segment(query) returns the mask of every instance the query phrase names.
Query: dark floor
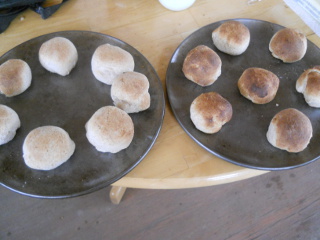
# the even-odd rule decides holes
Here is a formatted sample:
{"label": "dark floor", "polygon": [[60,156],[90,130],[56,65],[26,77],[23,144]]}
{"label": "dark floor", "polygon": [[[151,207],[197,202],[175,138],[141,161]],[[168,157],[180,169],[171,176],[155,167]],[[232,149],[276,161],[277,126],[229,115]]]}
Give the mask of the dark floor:
{"label": "dark floor", "polygon": [[320,161],[292,170],[272,172],[261,176],[234,183],[195,189],[169,190],[152,190],[128,189],[120,205],[113,205],[108,198],[110,188],[103,189],[94,193],[76,198],[62,199],[39,199],[23,196],[0,186],[0,196],[1,200],[0,211],[0,239],[20,240],[73,239],[80,240],[85,239],[96,240],[107,239],[172,240],[200,239],[209,240],[213,239],[244,240],[252,239],[267,240],[273,239],[280,240],[296,239],[307,240],[320,239]]}

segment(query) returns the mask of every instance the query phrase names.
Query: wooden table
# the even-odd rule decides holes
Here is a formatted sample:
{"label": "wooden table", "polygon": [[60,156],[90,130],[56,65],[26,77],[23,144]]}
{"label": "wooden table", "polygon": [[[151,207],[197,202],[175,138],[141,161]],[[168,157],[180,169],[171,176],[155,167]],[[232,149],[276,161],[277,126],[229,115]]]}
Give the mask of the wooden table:
{"label": "wooden table", "polygon": [[[13,21],[8,29],[0,35],[0,55],[26,40],[48,33],[67,30],[86,30],[104,33],[120,39],[128,43],[138,50],[149,60],[156,70],[163,84],[165,91],[165,76],[168,63],[174,51],[181,42],[194,31],[207,24],[226,19],[235,18],[249,18],[263,20],[289,27],[300,29],[311,41],[320,47],[320,39],[282,0],[266,0],[258,1],[253,4],[248,4],[247,0],[229,0],[225,1],[199,0],[189,9],[179,12],[174,12],[166,9],[156,0],[138,0],[134,1],[122,0],[109,1],[105,0],[68,0],[56,13],[46,20],[42,20],[39,15],[30,10],[23,12]],[[162,129],[158,138],[152,149],[139,165],[123,178],[114,183],[110,195],[114,202],[119,202],[126,187],[137,188],[168,189],[200,187],[226,183],[252,177],[266,173],[265,171],[249,169],[234,165],[218,158],[204,150],[187,135],[175,119],[167,100],[165,116]]]}

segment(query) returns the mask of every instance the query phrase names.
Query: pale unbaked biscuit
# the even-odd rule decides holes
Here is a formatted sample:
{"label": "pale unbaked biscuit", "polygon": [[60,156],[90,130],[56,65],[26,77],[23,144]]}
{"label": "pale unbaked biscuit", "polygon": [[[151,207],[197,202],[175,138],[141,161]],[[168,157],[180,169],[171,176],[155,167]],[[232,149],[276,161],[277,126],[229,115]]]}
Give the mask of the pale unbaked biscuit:
{"label": "pale unbaked biscuit", "polygon": [[67,132],[63,129],[59,127],[53,126],[44,126],[33,129],[29,133],[26,137],[23,144],[23,157],[25,162],[28,167],[38,170],[51,170],[56,168],[68,160],[73,154],[75,150],[75,144],[72,140]]}
{"label": "pale unbaked biscuit", "polygon": [[126,72],[116,77],[111,87],[111,96],[113,100],[114,105],[128,113],[134,113],[146,110],[150,107],[150,95],[148,91],[149,89],[149,81],[145,75],[137,72]]}
{"label": "pale unbaked biscuit", "polygon": [[7,106],[0,104],[0,145],[6,144],[14,138],[16,134],[16,130],[20,127],[21,123],[18,115],[13,109]]}
{"label": "pale unbaked biscuit", "polygon": [[116,77],[120,74],[124,72],[134,71],[134,65],[135,65],[133,57],[130,53],[123,49],[117,46],[114,46],[110,44],[103,44],[98,47],[95,51],[92,57],[91,64],[92,71],[96,79],[106,84],[111,85]]}
{"label": "pale unbaked biscuit", "polygon": [[63,37],[55,37],[47,41],[42,44],[39,51],[39,60],[42,66],[47,70],[51,72],[56,73],[62,76],[68,75],[75,66],[78,60],[78,53],[76,48],[72,42],[68,39]]}
{"label": "pale unbaked biscuit", "polygon": [[86,136],[88,140],[97,150],[101,152],[105,152],[116,153],[128,147],[133,140],[134,132],[134,127],[133,122],[130,116],[124,111],[116,107],[112,106],[106,106],[97,110],[88,121],[85,126],[86,132]]}
{"label": "pale unbaked biscuit", "polygon": [[27,89],[28,89],[31,84],[32,77],[32,73],[30,68],[28,64],[24,61],[20,59],[10,59],[3,63],[0,67],[0,92],[6,96],[8,97],[12,97],[18,95],[22,93]]}

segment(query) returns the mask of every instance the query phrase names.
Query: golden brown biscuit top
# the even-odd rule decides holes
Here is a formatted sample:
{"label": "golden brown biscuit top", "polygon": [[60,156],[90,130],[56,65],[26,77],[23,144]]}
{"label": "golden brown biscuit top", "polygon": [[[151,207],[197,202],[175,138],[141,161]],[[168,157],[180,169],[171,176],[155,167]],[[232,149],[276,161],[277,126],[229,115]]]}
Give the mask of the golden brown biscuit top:
{"label": "golden brown biscuit top", "polygon": [[250,33],[247,27],[241,23],[236,21],[229,21],[219,25],[221,26],[214,31],[217,32],[218,32],[220,38],[224,38],[225,39],[229,42],[232,42],[238,45],[240,45],[244,43],[249,37],[250,39]]}
{"label": "golden brown biscuit top", "polygon": [[[303,72],[298,79],[296,84],[298,93],[299,92],[303,92],[306,91],[308,95],[311,95],[316,96],[319,94],[320,90],[320,65],[308,69]],[[305,90],[304,88],[305,85]],[[306,80],[306,84],[305,82]]]}
{"label": "golden brown biscuit top", "polygon": [[245,71],[244,85],[246,85],[250,92],[255,95],[261,98],[262,98],[268,95],[268,91],[270,87],[272,88],[277,87],[279,83],[277,80],[276,76],[269,71],[264,70],[260,68],[250,68]]}
{"label": "golden brown biscuit top", "polygon": [[308,92],[308,94],[315,95],[319,94],[320,90],[320,72],[312,71],[311,73],[310,71],[307,77],[308,77],[307,84],[306,88]]}
{"label": "golden brown biscuit top", "polygon": [[292,148],[301,148],[298,146],[305,145],[307,143],[312,135],[312,126],[310,121],[308,117],[301,112],[293,108],[289,108],[284,110],[283,110],[274,116],[272,123],[276,125],[277,142],[275,143],[280,147],[284,147],[293,146],[287,150],[292,150]]}
{"label": "golden brown biscuit top", "polygon": [[210,92],[202,94],[197,98],[195,106],[195,111],[196,111],[203,116],[206,120],[206,125],[211,127],[212,123],[212,115],[216,115],[216,121],[223,122],[229,122],[232,117],[232,107],[230,103],[224,98],[219,94],[215,92]]}
{"label": "golden brown biscuit top", "polygon": [[184,61],[183,66],[183,71],[185,75],[192,77],[194,82],[198,83],[199,85],[204,86],[208,85],[208,82],[211,82],[211,76],[215,74],[221,66],[221,59],[212,49],[208,47],[203,45],[199,45],[188,53]]}
{"label": "golden brown biscuit top", "polygon": [[306,51],[306,37],[301,33],[296,30],[287,28],[285,28],[275,33],[275,35],[271,39],[269,48],[273,53],[275,55],[279,58],[285,62],[294,62],[301,59],[304,55]]}
{"label": "golden brown biscuit top", "polygon": [[260,68],[247,68],[243,73],[240,78],[238,82],[238,86],[241,92],[245,97],[249,97],[253,102],[261,104],[269,102],[273,99],[278,89],[279,85],[279,78],[273,73],[267,70]]}

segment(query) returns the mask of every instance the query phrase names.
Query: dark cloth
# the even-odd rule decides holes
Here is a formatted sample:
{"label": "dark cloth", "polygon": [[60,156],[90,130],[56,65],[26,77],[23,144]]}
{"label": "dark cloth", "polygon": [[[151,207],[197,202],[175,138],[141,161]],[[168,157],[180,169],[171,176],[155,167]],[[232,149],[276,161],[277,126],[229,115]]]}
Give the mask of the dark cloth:
{"label": "dark cloth", "polygon": [[0,33],[4,32],[9,26],[12,20],[20,13],[28,8],[30,8],[37,13],[43,18],[41,19],[46,19],[51,16],[54,12],[56,12],[63,3],[67,1],[68,0],[64,0],[59,4],[58,4],[44,8],[41,4],[46,0],[0,0]]}

